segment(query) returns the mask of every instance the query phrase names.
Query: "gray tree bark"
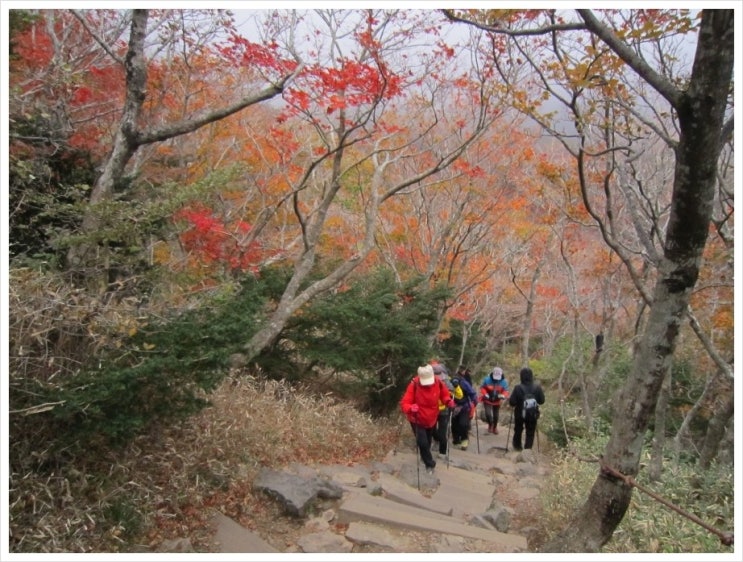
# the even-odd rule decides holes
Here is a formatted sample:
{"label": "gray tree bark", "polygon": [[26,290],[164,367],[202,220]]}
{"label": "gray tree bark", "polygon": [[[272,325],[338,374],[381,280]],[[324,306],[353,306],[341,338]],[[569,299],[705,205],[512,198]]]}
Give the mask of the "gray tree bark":
{"label": "gray tree bark", "polygon": [[[703,10],[696,53],[688,89],[681,91],[645,66],[637,63],[636,58],[609,28],[598,22],[590,11],[580,10],[586,26],[628,63],[651,85],[669,101],[677,113],[681,131],[677,151],[670,220],[657,282],[652,295],[652,305],[631,373],[622,389],[616,402],[611,436],[601,463],[629,476],[637,476],[645,434],[649,421],[654,412],[664,377],[671,364],[681,323],[685,316],[691,292],[697,280],[712,213],[717,162],[720,153],[725,113],[733,75],[734,10]],[[628,508],[632,497],[632,487],[601,469],[585,503],[570,520],[569,525],[544,545],[544,552],[596,552],[609,541]]]}
{"label": "gray tree bark", "polygon": [[670,368],[664,379],[663,383],[656,407],[653,431],[653,438],[648,473],[650,481],[659,481],[662,474],[666,436],[666,423],[668,406],[671,394],[672,371]]}

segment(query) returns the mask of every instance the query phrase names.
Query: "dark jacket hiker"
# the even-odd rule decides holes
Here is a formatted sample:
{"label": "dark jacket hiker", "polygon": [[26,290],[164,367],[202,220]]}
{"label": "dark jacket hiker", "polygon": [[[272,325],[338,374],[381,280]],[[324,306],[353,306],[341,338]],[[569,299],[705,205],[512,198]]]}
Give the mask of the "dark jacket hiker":
{"label": "dark jacket hiker", "polygon": [[472,411],[477,406],[477,394],[470,384],[463,378],[455,377],[451,379],[453,388],[452,396],[456,405],[452,413],[451,429],[452,433],[452,444],[461,447],[461,449],[466,450],[468,446],[468,437],[470,429],[470,422]]}
{"label": "dark jacket hiker", "polygon": [[509,398],[509,403],[514,409],[514,424],[513,447],[517,450],[522,450],[522,434],[525,429],[526,434],[523,448],[532,449],[539,413],[539,406],[545,403],[545,397],[542,387],[534,381],[534,376],[531,368],[525,367],[520,372],[520,382],[513,390]]}

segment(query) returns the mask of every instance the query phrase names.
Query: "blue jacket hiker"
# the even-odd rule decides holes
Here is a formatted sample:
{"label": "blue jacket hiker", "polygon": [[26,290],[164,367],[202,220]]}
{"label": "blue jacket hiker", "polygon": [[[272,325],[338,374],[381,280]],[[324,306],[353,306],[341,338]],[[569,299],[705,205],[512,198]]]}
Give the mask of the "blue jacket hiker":
{"label": "blue jacket hiker", "polygon": [[509,385],[503,371],[500,367],[495,367],[485,378],[481,384],[480,389],[480,400],[483,404],[485,416],[488,423],[488,432],[498,434],[498,429],[499,413],[502,401],[508,399],[509,395]]}

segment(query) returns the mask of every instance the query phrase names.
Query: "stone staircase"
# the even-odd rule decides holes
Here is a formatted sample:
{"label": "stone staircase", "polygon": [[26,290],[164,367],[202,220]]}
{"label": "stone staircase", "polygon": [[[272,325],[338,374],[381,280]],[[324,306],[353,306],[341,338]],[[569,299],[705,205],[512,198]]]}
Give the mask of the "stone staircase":
{"label": "stone staircase", "polygon": [[[338,522],[348,524],[356,520],[397,528],[459,536],[468,539],[478,539],[493,543],[494,551],[505,552],[525,551],[527,544],[526,539],[519,535],[504,533],[492,528],[484,528],[470,522],[474,516],[487,512],[490,507],[495,484],[492,478],[460,468],[452,467],[439,469],[433,477],[426,475],[421,491],[414,487],[402,482],[394,476],[383,474],[379,480],[384,492],[383,497],[358,492],[350,493],[338,510]],[[416,460],[414,454],[398,454],[393,459],[406,465],[415,464]],[[433,489],[428,481],[432,478],[439,482]]]}
{"label": "stone staircase", "polygon": [[[359,545],[364,545],[363,552],[417,551],[405,541],[385,540],[378,537],[405,536],[405,531],[430,533],[438,539],[440,545],[431,547],[431,552],[454,552],[475,540],[480,544],[478,552],[524,552],[528,550],[527,537],[510,530],[509,523],[519,502],[531,499],[535,496],[548,467],[540,466],[538,451],[506,451],[507,428],[502,428],[499,435],[488,434],[486,425],[478,422],[479,435],[474,431],[467,451],[452,447],[448,459],[437,458],[437,467],[433,474],[428,474],[418,459],[412,437],[400,449],[391,451],[383,461],[372,466],[342,466],[317,468],[315,473],[331,479],[343,488],[343,497],[325,518],[334,524],[318,531],[316,523],[312,533],[314,540],[300,545],[302,552],[356,552]],[[222,516],[215,526],[223,552],[272,552],[271,548],[264,540],[244,529],[249,534],[239,538],[242,533],[234,521]],[[337,529],[347,529],[344,536],[338,536]]]}

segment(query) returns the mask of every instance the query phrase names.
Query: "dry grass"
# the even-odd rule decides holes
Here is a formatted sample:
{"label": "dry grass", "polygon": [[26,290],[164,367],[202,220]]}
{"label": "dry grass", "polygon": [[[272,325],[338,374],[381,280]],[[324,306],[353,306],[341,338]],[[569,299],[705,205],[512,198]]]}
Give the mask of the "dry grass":
{"label": "dry grass", "polygon": [[210,552],[209,508],[218,508],[247,527],[261,530],[280,514],[276,505],[262,494],[252,494],[251,483],[261,466],[279,467],[292,463],[352,463],[382,458],[399,439],[403,425],[400,417],[385,423],[358,412],[347,404],[338,402],[329,394],[310,394],[279,382],[258,380],[246,375],[228,378],[210,397],[212,406],[177,426],[159,428],[137,439],[125,449],[58,468],[43,475],[33,472],[12,474],[10,480],[10,552],[125,552],[154,550],[165,539],[190,537],[196,552]]}

